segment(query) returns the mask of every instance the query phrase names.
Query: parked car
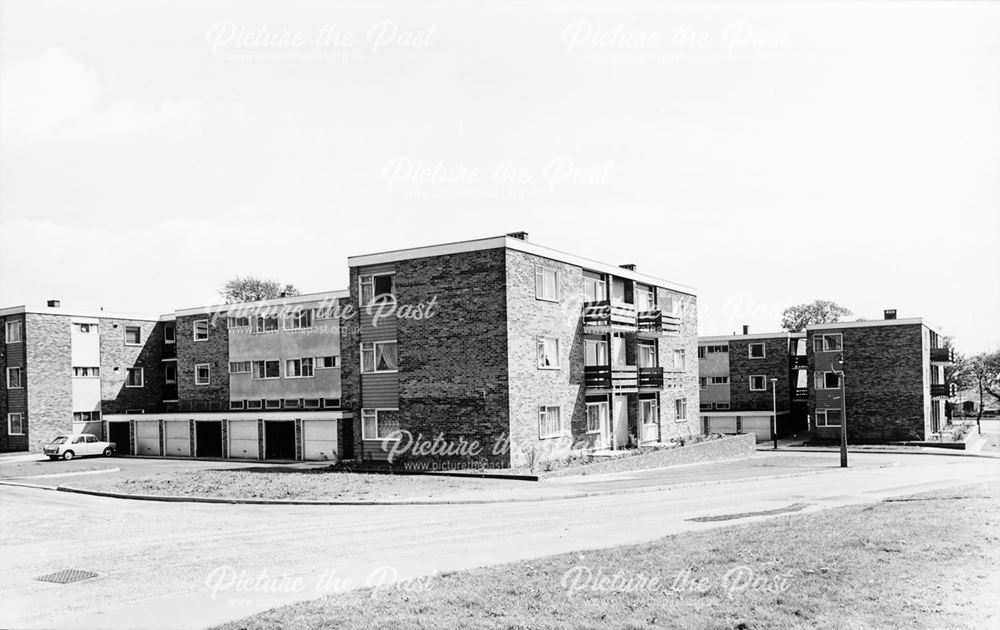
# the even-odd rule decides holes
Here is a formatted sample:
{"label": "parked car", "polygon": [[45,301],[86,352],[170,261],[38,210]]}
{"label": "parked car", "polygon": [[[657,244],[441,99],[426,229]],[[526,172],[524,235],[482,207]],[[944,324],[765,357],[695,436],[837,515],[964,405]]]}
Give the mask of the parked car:
{"label": "parked car", "polygon": [[60,458],[68,460],[78,457],[93,455],[97,456],[101,455],[110,457],[116,452],[116,443],[101,441],[93,434],[80,434],[68,436],[63,435],[57,437],[43,448],[43,454],[54,460]]}

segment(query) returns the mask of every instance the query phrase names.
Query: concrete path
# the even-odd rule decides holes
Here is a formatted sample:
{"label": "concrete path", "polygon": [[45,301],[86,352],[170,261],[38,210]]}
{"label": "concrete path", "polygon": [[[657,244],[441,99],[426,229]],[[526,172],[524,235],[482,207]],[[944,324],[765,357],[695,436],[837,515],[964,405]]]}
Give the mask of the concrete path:
{"label": "concrete path", "polygon": [[[1,627],[70,628],[199,628],[250,615],[281,604],[308,599],[390,578],[408,578],[565,552],[647,541],[666,535],[765,518],[713,523],[691,522],[691,518],[788,508],[791,504],[806,504],[804,512],[881,500],[886,497],[974,483],[997,483],[1000,463],[990,459],[896,456],[897,467],[829,468],[816,474],[703,486],[677,486],[672,490],[537,503],[423,506],[274,506],[183,504],[126,501],[22,488],[0,487],[0,556],[5,564],[0,579],[5,604],[0,610]],[[96,571],[96,578],[66,585],[38,582],[35,577],[70,568]]]}

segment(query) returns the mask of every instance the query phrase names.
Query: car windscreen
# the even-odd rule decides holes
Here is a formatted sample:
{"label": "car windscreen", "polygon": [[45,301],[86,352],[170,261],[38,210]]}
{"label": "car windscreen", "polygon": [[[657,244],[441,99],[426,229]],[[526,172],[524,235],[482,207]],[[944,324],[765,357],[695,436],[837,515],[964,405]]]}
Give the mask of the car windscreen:
{"label": "car windscreen", "polygon": [[50,443],[53,444],[62,444],[66,442],[67,438],[64,436],[60,436],[55,439]]}

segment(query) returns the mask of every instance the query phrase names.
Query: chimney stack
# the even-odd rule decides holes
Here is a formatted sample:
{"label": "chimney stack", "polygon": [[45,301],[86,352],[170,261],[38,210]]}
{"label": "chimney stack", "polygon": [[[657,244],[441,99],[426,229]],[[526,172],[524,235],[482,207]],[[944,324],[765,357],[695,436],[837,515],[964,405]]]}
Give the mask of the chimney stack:
{"label": "chimney stack", "polygon": [[884,320],[896,320],[896,309],[885,309],[884,312]]}
{"label": "chimney stack", "polygon": [[743,325],[742,330],[743,331],[742,334],[744,335],[748,335],[749,333],[749,325]]}
{"label": "chimney stack", "polygon": [[62,303],[58,300],[48,300],[47,303],[47,307],[52,308],[60,308]]}
{"label": "chimney stack", "polygon": [[524,241],[528,241],[528,233],[524,231],[517,231],[515,232],[507,233],[506,236],[512,238]]}
{"label": "chimney stack", "polygon": [[631,263],[627,264],[622,264],[621,263],[620,268],[626,269],[632,271],[636,271],[636,265]]}

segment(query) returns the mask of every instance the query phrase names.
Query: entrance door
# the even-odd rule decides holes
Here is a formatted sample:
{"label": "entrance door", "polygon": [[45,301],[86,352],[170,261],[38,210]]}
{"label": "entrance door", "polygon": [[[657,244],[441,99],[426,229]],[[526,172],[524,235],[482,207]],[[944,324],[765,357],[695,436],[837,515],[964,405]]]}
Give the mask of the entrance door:
{"label": "entrance door", "polygon": [[620,448],[626,446],[628,442],[628,411],[627,396],[617,395],[613,397],[613,422],[614,442],[615,448]]}
{"label": "entrance door", "polygon": [[221,421],[196,421],[196,457],[212,457],[221,458],[223,450],[222,447],[222,425]]}
{"label": "entrance door", "polygon": [[291,421],[264,421],[264,437],[265,459],[274,459],[295,460],[295,423]]}

